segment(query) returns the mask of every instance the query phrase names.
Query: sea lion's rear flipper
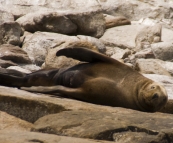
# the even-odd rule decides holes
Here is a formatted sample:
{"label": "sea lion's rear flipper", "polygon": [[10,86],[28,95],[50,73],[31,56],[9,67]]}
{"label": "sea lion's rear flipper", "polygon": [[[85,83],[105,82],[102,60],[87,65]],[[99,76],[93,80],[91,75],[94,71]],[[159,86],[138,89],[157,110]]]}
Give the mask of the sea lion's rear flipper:
{"label": "sea lion's rear flipper", "polygon": [[19,89],[25,90],[30,92],[45,93],[49,94],[53,94],[57,95],[57,94],[66,96],[74,98],[79,98],[80,100],[80,95],[81,95],[83,91],[82,92],[81,88],[71,88],[59,85],[55,86],[38,86],[26,87],[22,87]]}
{"label": "sea lion's rear flipper", "polygon": [[90,50],[86,48],[65,48],[60,50],[56,53],[56,56],[64,56],[79,60],[80,61],[91,62],[89,63],[96,62],[100,62],[115,63],[121,63],[111,58],[107,57],[107,56],[97,52]]}

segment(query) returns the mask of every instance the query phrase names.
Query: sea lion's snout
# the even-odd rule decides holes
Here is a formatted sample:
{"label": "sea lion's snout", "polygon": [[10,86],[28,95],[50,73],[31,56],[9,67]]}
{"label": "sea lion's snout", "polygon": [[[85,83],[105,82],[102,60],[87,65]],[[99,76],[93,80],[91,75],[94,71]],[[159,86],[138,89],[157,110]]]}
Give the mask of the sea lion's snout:
{"label": "sea lion's snout", "polygon": [[143,89],[142,93],[142,97],[141,101],[143,100],[144,102],[145,103],[140,105],[143,106],[147,111],[151,111],[154,112],[159,110],[160,109],[167,103],[168,97],[167,93],[165,89],[162,85],[159,84],[154,82],[155,83],[150,84],[146,87]]}

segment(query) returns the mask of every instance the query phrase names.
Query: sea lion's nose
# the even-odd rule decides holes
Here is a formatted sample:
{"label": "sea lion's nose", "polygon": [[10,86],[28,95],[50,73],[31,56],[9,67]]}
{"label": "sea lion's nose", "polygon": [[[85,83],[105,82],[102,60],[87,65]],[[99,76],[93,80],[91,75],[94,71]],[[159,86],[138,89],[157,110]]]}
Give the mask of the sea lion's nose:
{"label": "sea lion's nose", "polygon": [[159,97],[159,96],[156,92],[152,97],[153,101],[154,99],[158,99]]}

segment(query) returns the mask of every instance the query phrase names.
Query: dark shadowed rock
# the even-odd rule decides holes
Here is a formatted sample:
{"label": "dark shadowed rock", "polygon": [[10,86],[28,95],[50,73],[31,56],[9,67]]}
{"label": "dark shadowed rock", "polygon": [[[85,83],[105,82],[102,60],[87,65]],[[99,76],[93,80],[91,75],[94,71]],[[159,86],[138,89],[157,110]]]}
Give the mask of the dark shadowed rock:
{"label": "dark shadowed rock", "polygon": [[22,34],[22,30],[20,26],[17,22],[5,22],[1,24],[0,25],[0,31],[1,29],[0,38],[0,44],[6,44],[19,45],[20,43],[20,35]]}
{"label": "dark shadowed rock", "polygon": [[4,60],[0,59],[0,67],[5,68],[9,67],[10,66],[16,66],[17,64],[9,60]]}

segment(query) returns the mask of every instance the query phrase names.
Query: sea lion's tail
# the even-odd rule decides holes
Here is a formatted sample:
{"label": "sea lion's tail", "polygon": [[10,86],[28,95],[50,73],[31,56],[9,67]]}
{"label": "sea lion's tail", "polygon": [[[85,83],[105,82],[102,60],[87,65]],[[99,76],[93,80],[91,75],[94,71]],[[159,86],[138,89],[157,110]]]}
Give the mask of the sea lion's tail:
{"label": "sea lion's tail", "polygon": [[24,86],[25,82],[25,78],[24,78],[26,74],[15,70],[2,69],[1,67],[0,72],[0,85],[5,86],[15,87],[19,87]]}

